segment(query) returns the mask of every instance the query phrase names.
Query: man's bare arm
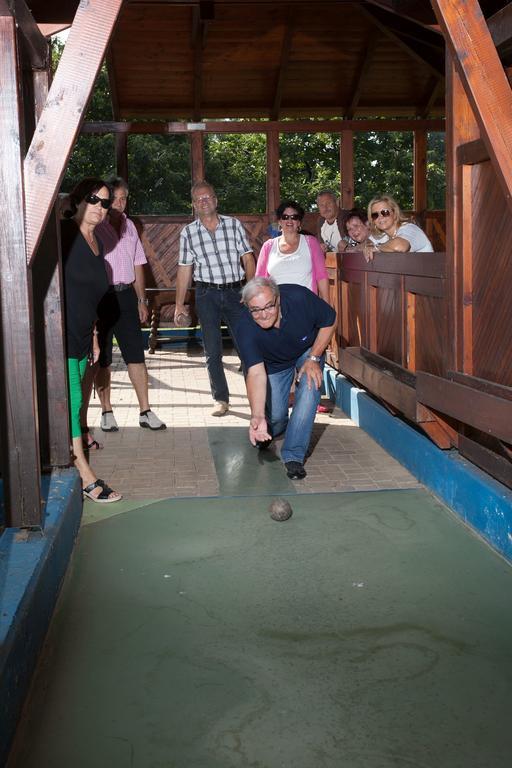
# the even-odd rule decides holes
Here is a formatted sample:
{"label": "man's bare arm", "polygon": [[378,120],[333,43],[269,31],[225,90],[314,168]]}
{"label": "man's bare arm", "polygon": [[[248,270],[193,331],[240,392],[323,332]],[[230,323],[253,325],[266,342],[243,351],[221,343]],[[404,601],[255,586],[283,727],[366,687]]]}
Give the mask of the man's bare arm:
{"label": "man's bare arm", "polygon": [[255,264],[255,260],[253,251],[243,254],[241,258],[245,273],[245,277],[247,281],[251,280],[254,276],[256,267]]}
{"label": "man's bare arm", "polygon": [[249,368],[246,379],[246,387],[251,410],[249,433],[249,439],[254,446],[257,441],[262,441],[270,439],[270,436],[265,416],[265,408],[267,388],[267,376],[264,363],[259,363]]}
{"label": "man's bare arm", "polygon": [[176,296],[175,323],[177,317],[182,314],[186,314],[185,302],[186,294],[190,287],[192,282],[193,270],[193,265],[178,265],[176,284]]}

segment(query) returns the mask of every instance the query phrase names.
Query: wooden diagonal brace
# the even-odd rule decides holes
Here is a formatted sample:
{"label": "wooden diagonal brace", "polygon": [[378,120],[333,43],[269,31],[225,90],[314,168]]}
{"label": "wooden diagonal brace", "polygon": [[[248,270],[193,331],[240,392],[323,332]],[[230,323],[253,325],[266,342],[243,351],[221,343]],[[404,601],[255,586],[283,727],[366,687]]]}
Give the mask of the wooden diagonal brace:
{"label": "wooden diagonal brace", "polygon": [[30,263],[35,253],[63,176],[81,124],[88,102],[122,4],[123,0],[81,0],[61,59],[24,163],[26,214],[27,261]]}
{"label": "wooden diagonal brace", "polygon": [[458,0],[432,0],[432,5],[451,51],[466,94],[473,110],[495,171],[504,191],[508,204],[512,209],[512,92],[485,20],[477,0],[467,0],[463,3]]}

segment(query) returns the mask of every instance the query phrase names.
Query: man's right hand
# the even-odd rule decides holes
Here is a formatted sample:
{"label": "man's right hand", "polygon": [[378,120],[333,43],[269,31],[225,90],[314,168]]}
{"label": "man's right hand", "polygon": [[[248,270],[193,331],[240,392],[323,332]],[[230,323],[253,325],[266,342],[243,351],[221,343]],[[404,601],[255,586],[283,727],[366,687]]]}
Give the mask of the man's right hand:
{"label": "man's right hand", "polygon": [[265,417],[250,417],[249,438],[252,445],[256,446],[258,442],[270,440],[271,436],[268,431],[267,423]]}
{"label": "man's right hand", "polygon": [[188,315],[188,313],[184,304],[176,304],[175,306],[174,321],[177,325],[178,324],[177,319],[180,315]]}

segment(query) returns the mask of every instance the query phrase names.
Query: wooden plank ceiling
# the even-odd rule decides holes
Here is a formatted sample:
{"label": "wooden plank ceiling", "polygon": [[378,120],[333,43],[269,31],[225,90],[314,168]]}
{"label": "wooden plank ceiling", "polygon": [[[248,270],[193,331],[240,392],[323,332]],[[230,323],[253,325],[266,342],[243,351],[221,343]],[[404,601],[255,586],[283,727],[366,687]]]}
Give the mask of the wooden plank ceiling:
{"label": "wooden plank ceiling", "polygon": [[[356,2],[341,0],[274,2],[267,0],[159,0],[125,0],[111,43],[108,64],[115,97],[114,119],[140,118],[197,120],[211,118],[256,117],[276,119],[286,117],[440,116],[444,114],[444,43],[428,0],[379,0]],[[38,24],[70,23],[79,2],[75,0],[27,0]],[[491,14],[497,10],[496,3],[488,3]]]}

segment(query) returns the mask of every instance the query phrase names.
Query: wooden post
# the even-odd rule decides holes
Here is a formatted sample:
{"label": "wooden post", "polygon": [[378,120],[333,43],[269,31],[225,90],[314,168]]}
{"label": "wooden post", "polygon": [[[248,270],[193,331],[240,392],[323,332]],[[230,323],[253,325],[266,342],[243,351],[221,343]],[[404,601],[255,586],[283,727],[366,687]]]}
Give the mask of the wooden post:
{"label": "wooden post", "polygon": [[414,130],[414,143],[413,190],[413,207],[422,225],[424,224],[424,215],[427,208],[427,131],[423,130]]}
{"label": "wooden post", "polygon": [[191,172],[192,170],[192,184],[205,179],[204,150],[204,133],[201,131],[195,131],[190,134]]}
{"label": "wooden post", "polygon": [[[58,212],[55,207],[44,232],[38,251],[38,256],[32,264],[32,277],[35,325],[37,332],[35,336],[36,370],[38,390],[41,462],[44,467],[63,467],[71,464],[68,400],[67,367],[64,342],[63,293],[62,265],[60,258],[60,222]],[[49,62],[46,71],[38,71],[33,73],[34,89],[35,119],[39,119],[47,97],[51,75]]]}
{"label": "wooden post", "polygon": [[80,127],[81,121],[106,51],[109,40],[123,0],[88,0],[88,2],[80,2],[56,73],[24,163],[26,198],[26,224],[27,256],[30,263],[35,253],[54,202]]}
{"label": "wooden post", "polygon": [[123,132],[115,132],[115,145],[116,167],[116,174],[122,178],[129,184],[128,173],[128,160],[127,137],[127,133]]}
{"label": "wooden post", "polygon": [[512,102],[510,96],[510,86],[479,4],[477,0],[467,0],[463,3],[458,0],[431,0],[433,9],[447,41],[447,48],[451,51],[466,94],[471,105],[498,180],[501,184],[508,206],[512,208]]}
{"label": "wooden post", "polygon": [[2,348],[0,360],[0,414],[3,418],[2,441],[4,488],[7,513],[7,525],[15,527],[41,526],[40,474],[34,357],[30,276],[26,264],[26,253],[23,176],[22,139],[21,125],[23,120],[20,100],[21,86],[19,78],[16,31],[16,23],[5,1],[0,0],[0,42],[2,50],[0,61],[1,102],[0,107],[0,234],[0,293]]}
{"label": "wooden post", "polygon": [[270,129],[267,133],[266,156],[267,186],[266,190],[267,204],[267,213],[273,215],[280,202],[280,177],[279,154],[279,131]]}
{"label": "wooden post", "polygon": [[31,268],[34,293],[34,318],[38,332],[35,339],[36,350],[41,459],[43,467],[63,467],[71,465],[67,375],[64,342],[63,296],[62,273],[60,257],[60,222],[57,210],[55,208],[49,219],[39,246],[37,256]]}
{"label": "wooden post", "polygon": [[[460,78],[456,70],[453,57],[448,49],[447,53],[446,94],[446,112],[447,116],[446,137],[446,168],[447,184],[446,237],[448,294],[447,308],[448,338],[450,342],[450,349],[447,361],[448,370],[464,371],[465,342],[463,330],[464,322],[464,295],[464,264],[465,258],[464,247],[465,231],[472,226],[463,198],[462,172],[457,163],[457,149],[459,145],[479,139],[480,132]],[[472,255],[468,253],[467,258],[471,259]]]}
{"label": "wooden post", "polygon": [[345,209],[351,209],[354,205],[354,151],[353,130],[344,130],[341,134],[340,159],[341,189],[341,207]]}

